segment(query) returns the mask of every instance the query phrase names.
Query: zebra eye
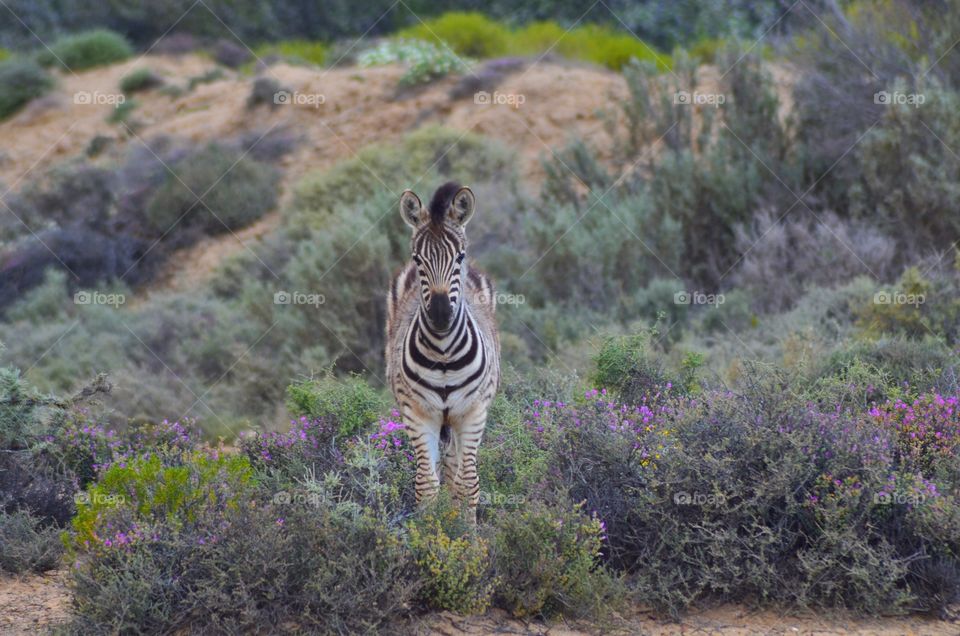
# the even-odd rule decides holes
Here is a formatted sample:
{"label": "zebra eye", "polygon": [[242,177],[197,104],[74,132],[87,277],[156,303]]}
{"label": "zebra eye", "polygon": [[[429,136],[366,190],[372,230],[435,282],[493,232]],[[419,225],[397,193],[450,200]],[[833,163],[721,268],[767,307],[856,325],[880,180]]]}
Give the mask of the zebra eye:
{"label": "zebra eye", "polygon": [[415,263],[420,264],[421,264],[421,259],[419,255],[415,253],[413,254],[412,255],[412,259]]}
{"label": "zebra eye", "polygon": [[465,257],[465,253],[461,252],[458,256],[456,260],[457,263],[460,264],[462,263]]}

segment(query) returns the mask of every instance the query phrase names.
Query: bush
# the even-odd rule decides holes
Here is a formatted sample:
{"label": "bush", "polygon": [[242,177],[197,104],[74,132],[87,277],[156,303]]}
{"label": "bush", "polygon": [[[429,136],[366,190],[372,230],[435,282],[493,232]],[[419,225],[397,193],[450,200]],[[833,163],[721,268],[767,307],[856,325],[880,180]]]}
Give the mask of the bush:
{"label": "bush", "polygon": [[[637,412],[603,399],[594,411],[570,407],[552,409],[535,420],[542,426],[553,420],[552,479],[568,486],[570,499],[582,501],[606,523],[612,562],[628,570],[640,598],[674,612],[701,598],[748,599],[813,606],[856,608],[868,612],[907,611],[907,607],[935,607],[960,593],[960,579],[951,534],[957,512],[949,493],[955,478],[935,477],[948,474],[957,457],[940,454],[939,468],[919,476],[894,453],[895,431],[863,413],[832,404],[819,409],[793,395],[781,376],[750,370],[735,392],[708,392],[694,400],[649,402]],[[926,576],[936,568],[940,573],[935,587]]]}
{"label": "bush", "polygon": [[229,40],[221,39],[215,45],[212,54],[214,59],[217,63],[232,69],[238,68],[249,61],[252,57],[251,52],[247,49],[245,45]]}
{"label": "bush", "polygon": [[417,40],[391,40],[383,42],[375,47],[361,53],[358,57],[358,64],[362,67],[367,67],[390,64],[404,64],[408,70],[401,78],[400,86],[413,86],[428,83],[452,73],[465,72],[468,67],[466,62],[449,51],[429,42]]}
{"label": "bush", "polygon": [[55,526],[42,526],[39,520],[24,512],[7,513],[0,511],[0,566],[0,570],[15,574],[26,572],[43,572],[57,568],[63,549],[58,530]]}
{"label": "bush", "polygon": [[179,225],[189,228],[198,228],[212,234],[236,230],[258,219],[274,207],[277,195],[277,171],[242,155],[239,151],[214,143],[194,153],[173,167],[176,176],[170,175],[149,202],[146,211],[147,219],[151,227],[159,236]]}
{"label": "bush", "polygon": [[585,515],[577,508],[571,511],[551,509],[542,504],[534,504],[522,511],[506,511],[498,515],[494,523],[493,556],[498,582],[496,593],[497,603],[518,617],[561,614],[577,617],[595,617],[614,608],[616,580],[598,563],[604,534],[603,522]]}
{"label": "bush", "polygon": [[97,29],[59,38],[48,50],[44,49],[37,56],[38,62],[45,66],[60,66],[66,70],[75,72],[125,60],[133,55],[133,50],[129,42],[120,34],[104,29]]}
{"label": "bush", "polygon": [[323,66],[329,56],[330,48],[322,42],[307,40],[285,40],[278,42],[262,45],[256,49],[257,57],[263,59],[273,56],[281,56],[290,62],[311,64],[317,66]]}
{"label": "bush", "polygon": [[882,281],[890,274],[896,251],[894,240],[877,230],[874,223],[841,219],[830,212],[806,219],[776,219],[770,212],[759,212],[747,224],[736,229],[735,250],[743,256],[733,275],[737,284],[751,294],[751,305],[756,311],[777,312],[789,309],[810,285],[831,286],[845,282],[859,275],[869,275]]}
{"label": "bush", "polygon": [[135,129],[139,127],[138,123],[130,121],[130,117],[139,106],[139,102],[132,99],[127,99],[122,102],[117,104],[107,118],[106,121],[112,124],[124,124],[125,128],[130,128]]}
{"label": "bush", "polygon": [[207,513],[202,508],[181,526],[172,522],[148,527],[122,546],[115,545],[81,561],[70,573],[77,614],[71,629],[80,632],[115,631],[128,625],[154,632],[226,630],[232,632],[301,630],[320,633],[378,633],[407,614],[419,587],[411,556],[395,534],[374,518],[349,506],[272,503],[262,494],[247,493],[235,507]]}
{"label": "bush", "polygon": [[949,344],[956,343],[960,334],[958,327],[960,323],[960,275],[953,273],[928,278],[916,266],[907,269],[896,283],[890,287],[881,289],[867,302],[860,307],[858,313],[858,324],[867,335],[877,337],[886,334],[897,334],[917,339],[942,338]]}
{"label": "bush", "polygon": [[267,105],[272,109],[280,105],[277,95],[282,91],[290,92],[282,86],[279,82],[270,77],[261,76],[256,78],[253,83],[250,94],[247,100],[247,107],[252,109],[262,105]]}
{"label": "bush", "polygon": [[480,58],[494,57],[506,53],[510,34],[506,28],[499,23],[478,12],[449,12],[440,17],[425,21],[399,32],[399,37],[422,40],[441,48],[448,47],[461,56]]}
{"label": "bush", "polygon": [[152,89],[163,85],[164,81],[161,77],[148,68],[140,68],[122,77],[119,85],[122,92],[127,95]]}
{"label": "bush", "polygon": [[347,378],[338,378],[328,372],[317,379],[304,380],[289,386],[287,392],[287,406],[295,416],[304,416],[311,419],[326,419],[337,423],[337,432],[340,436],[347,437],[371,428],[381,414],[387,410],[388,404],[381,393],[372,388],[363,378],[354,375]]}
{"label": "bush", "polygon": [[483,613],[489,606],[495,587],[489,568],[489,546],[486,539],[471,534],[463,524],[460,510],[453,508],[441,501],[431,510],[407,527],[409,545],[424,580],[423,596],[426,602],[434,608],[451,610],[463,614]]}
{"label": "bush", "polygon": [[54,81],[47,72],[33,61],[16,58],[0,61],[0,121],[10,116],[31,100],[44,94],[53,87]]}
{"label": "bush", "polygon": [[143,528],[166,522],[176,524],[192,520],[212,506],[221,511],[238,507],[240,495],[251,478],[252,470],[248,459],[241,455],[209,455],[196,451],[168,464],[159,454],[138,457],[112,465],[78,498],[77,513],[71,523],[70,547],[76,551],[95,553],[131,541]]}
{"label": "bush", "polygon": [[[655,327],[647,331],[627,336],[615,337],[608,337],[603,341],[595,358],[596,370],[591,379],[595,386],[610,388],[627,404],[638,404],[648,395],[656,392],[661,387],[672,387],[673,383],[669,379],[660,359],[653,349],[653,340],[659,334]],[[683,390],[685,387],[678,383],[677,389]]]}

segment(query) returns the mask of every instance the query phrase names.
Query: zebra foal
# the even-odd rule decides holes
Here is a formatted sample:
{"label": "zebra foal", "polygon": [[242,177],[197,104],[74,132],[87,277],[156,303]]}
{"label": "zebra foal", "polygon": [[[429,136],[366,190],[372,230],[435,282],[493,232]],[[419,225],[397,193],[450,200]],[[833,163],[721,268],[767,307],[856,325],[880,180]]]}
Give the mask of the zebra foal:
{"label": "zebra foal", "polygon": [[495,320],[495,302],[492,284],[484,274],[470,267],[466,255],[467,242],[464,229],[475,211],[475,196],[470,189],[450,181],[436,190],[427,208],[411,190],[404,191],[400,201],[401,218],[412,228],[411,259],[393,280],[387,298],[386,344],[385,354],[388,379],[416,455],[417,472],[415,484],[418,503],[435,497],[442,481],[450,487],[456,500],[468,502],[470,518],[475,519],[479,495],[477,452],[484,430],[488,409],[499,385],[499,340]]}

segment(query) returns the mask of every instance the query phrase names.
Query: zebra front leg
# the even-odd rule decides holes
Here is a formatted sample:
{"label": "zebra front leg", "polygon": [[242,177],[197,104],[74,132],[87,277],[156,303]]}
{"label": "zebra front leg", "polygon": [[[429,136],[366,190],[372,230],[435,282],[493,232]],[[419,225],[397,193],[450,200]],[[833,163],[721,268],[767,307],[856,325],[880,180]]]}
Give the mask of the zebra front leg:
{"label": "zebra front leg", "polygon": [[412,420],[410,414],[405,414],[404,419],[408,435],[411,443],[414,448],[417,470],[415,480],[415,486],[416,500],[418,504],[427,502],[435,498],[439,492],[440,482],[437,470],[440,461],[439,438],[439,427],[430,422]]}
{"label": "zebra front leg", "polygon": [[456,432],[459,470],[456,474],[454,485],[454,490],[457,500],[467,503],[467,520],[476,525],[476,511],[480,497],[480,491],[479,478],[477,470],[477,453],[484,431],[487,415],[486,410],[466,416]]}

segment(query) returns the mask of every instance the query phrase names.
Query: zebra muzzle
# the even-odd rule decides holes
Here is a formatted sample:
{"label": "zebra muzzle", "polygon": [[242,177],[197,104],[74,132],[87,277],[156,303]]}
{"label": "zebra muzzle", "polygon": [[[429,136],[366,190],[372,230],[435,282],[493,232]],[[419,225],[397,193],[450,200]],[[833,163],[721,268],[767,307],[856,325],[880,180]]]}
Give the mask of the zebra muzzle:
{"label": "zebra muzzle", "polygon": [[453,313],[448,293],[436,293],[431,296],[428,314],[433,327],[439,330],[445,330],[449,327]]}

